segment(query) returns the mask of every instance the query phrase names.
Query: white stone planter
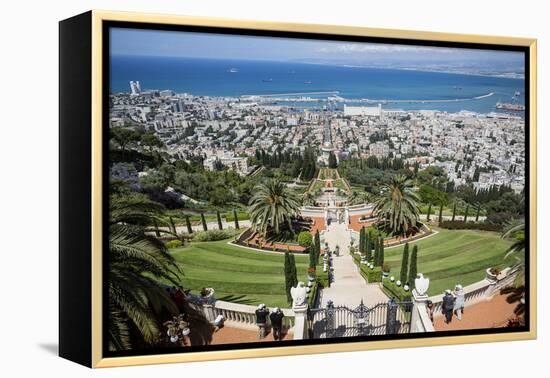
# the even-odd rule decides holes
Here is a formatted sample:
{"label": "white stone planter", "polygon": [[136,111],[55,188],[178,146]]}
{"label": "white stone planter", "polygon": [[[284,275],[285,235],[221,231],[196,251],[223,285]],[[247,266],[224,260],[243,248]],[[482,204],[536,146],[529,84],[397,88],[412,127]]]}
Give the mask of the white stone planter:
{"label": "white stone planter", "polygon": [[498,277],[498,275],[491,272],[491,268],[488,268],[486,271],[486,279],[490,282],[496,282]]}

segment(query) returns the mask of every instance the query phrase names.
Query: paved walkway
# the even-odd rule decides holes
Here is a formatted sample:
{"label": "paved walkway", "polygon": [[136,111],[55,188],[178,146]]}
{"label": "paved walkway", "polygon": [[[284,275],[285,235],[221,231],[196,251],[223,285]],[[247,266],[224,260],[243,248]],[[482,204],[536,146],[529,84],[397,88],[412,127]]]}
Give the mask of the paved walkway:
{"label": "paved walkway", "polygon": [[330,287],[323,289],[321,305],[322,307],[326,306],[328,300],[332,300],[336,306],[343,305],[353,308],[359,305],[362,299],[366,306],[372,306],[382,302],[387,302],[388,298],[380,288],[378,284],[367,284],[359,272],[358,268],[353,261],[352,257],[349,253],[349,247],[351,239],[351,235],[345,224],[340,224],[333,222],[328,228],[325,234],[325,242],[329,243],[329,247],[333,252],[337,244],[340,246],[340,256],[333,256],[333,281]]}
{"label": "paved walkway", "polygon": [[[273,335],[269,332],[264,339],[258,340],[258,330],[255,325],[251,330],[247,330],[229,325],[226,325],[213,334],[211,344],[230,344],[235,343],[258,342],[278,342],[273,339]],[[282,335],[284,340],[293,340],[293,333],[285,331]]]}

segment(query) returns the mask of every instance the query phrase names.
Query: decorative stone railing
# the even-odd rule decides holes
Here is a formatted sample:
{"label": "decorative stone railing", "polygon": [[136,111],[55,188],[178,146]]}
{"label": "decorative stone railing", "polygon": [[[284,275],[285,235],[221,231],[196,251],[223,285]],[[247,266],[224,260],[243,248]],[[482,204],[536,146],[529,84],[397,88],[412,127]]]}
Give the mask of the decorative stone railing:
{"label": "decorative stone railing", "polygon": [[[489,300],[502,289],[513,284],[514,281],[517,275],[517,271],[510,268],[505,268],[494,280],[487,278],[467,286],[463,288],[465,295],[465,307],[471,306],[485,300]],[[428,298],[434,305],[433,310],[434,316],[442,315],[442,302],[444,293]]]}
{"label": "decorative stone railing", "polygon": [[[501,291],[500,290],[513,284],[518,273],[517,269],[506,268],[497,276],[491,275],[488,269],[486,278],[473,284],[467,286],[463,288],[465,295],[465,307],[471,306],[483,301],[488,301]],[[414,304],[411,317],[411,332],[435,332],[434,326],[429,318],[426,305],[429,300],[433,303],[433,317],[442,316],[442,310],[443,294],[430,297],[425,297],[419,301],[413,294],[413,300]]]}
{"label": "decorative stone railing", "polygon": [[[209,321],[213,321],[219,314],[223,315],[225,321],[232,321],[235,326],[239,326],[248,327],[256,325],[256,317],[255,312],[257,307],[253,306],[217,300],[211,305],[203,305],[203,311],[206,317]],[[285,316],[283,319],[283,326],[287,329],[294,327],[294,311],[291,309],[281,309]]]}

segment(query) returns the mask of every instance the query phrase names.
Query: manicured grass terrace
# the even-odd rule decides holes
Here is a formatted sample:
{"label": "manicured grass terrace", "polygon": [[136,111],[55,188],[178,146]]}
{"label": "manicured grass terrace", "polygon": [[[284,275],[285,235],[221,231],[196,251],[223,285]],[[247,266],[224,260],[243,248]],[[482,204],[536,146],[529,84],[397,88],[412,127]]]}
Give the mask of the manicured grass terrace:
{"label": "manicured grass terrace", "polygon": [[[438,234],[416,242],[410,243],[410,254],[414,245],[418,245],[418,272],[431,279],[428,295],[438,295],[446,289],[452,289],[457,283],[466,286],[484,278],[487,267],[497,267],[502,268],[512,265],[516,260],[512,257],[504,260],[505,252],[510,245],[510,241],[502,239],[498,233],[467,230],[453,230],[437,229]],[[385,249],[385,262],[389,263],[391,268],[390,274],[398,278],[400,274],[403,246],[399,246]]]}
{"label": "manicured grass terrace", "polygon": [[[190,246],[174,250],[173,254],[184,273],[182,283],[184,287],[193,289],[196,293],[203,287],[211,287],[215,289],[217,299],[253,305],[264,303],[270,307],[278,306],[287,308],[291,306],[286,302],[284,275],[284,254],[254,251],[228,244],[226,240],[216,242],[193,242]],[[307,277],[308,255],[295,255],[298,276],[298,280],[306,282]]]}

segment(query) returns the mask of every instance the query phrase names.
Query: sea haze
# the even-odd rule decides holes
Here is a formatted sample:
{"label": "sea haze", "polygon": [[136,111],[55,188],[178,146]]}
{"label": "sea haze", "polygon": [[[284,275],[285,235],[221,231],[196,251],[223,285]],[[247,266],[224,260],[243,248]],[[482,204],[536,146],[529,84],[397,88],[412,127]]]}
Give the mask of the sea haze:
{"label": "sea haze", "polygon": [[524,104],[525,80],[520,79],[412,70],[356,67],[258,60],[224,60],[196,58],[185,58],[130,56],[111,56],[111,92],[129,92],[129,80],[140,80],[142,90],[153,89],[170,89],[177,92],[208,96],[231,96],[300,93],[324,91],[338,91],[339,96],[352,99],[364,98],[380,100],[439,100],[470,99],[490,93],[495,94],[481,99],[456,102],[434,103],[393,103],[382,104],[386,108],[417,109],[429,109],[453,112],[465,110],[481,113],[488,113],[494,111],[496,102],[511,102],[515,92],[521,93],[515,102]]}

